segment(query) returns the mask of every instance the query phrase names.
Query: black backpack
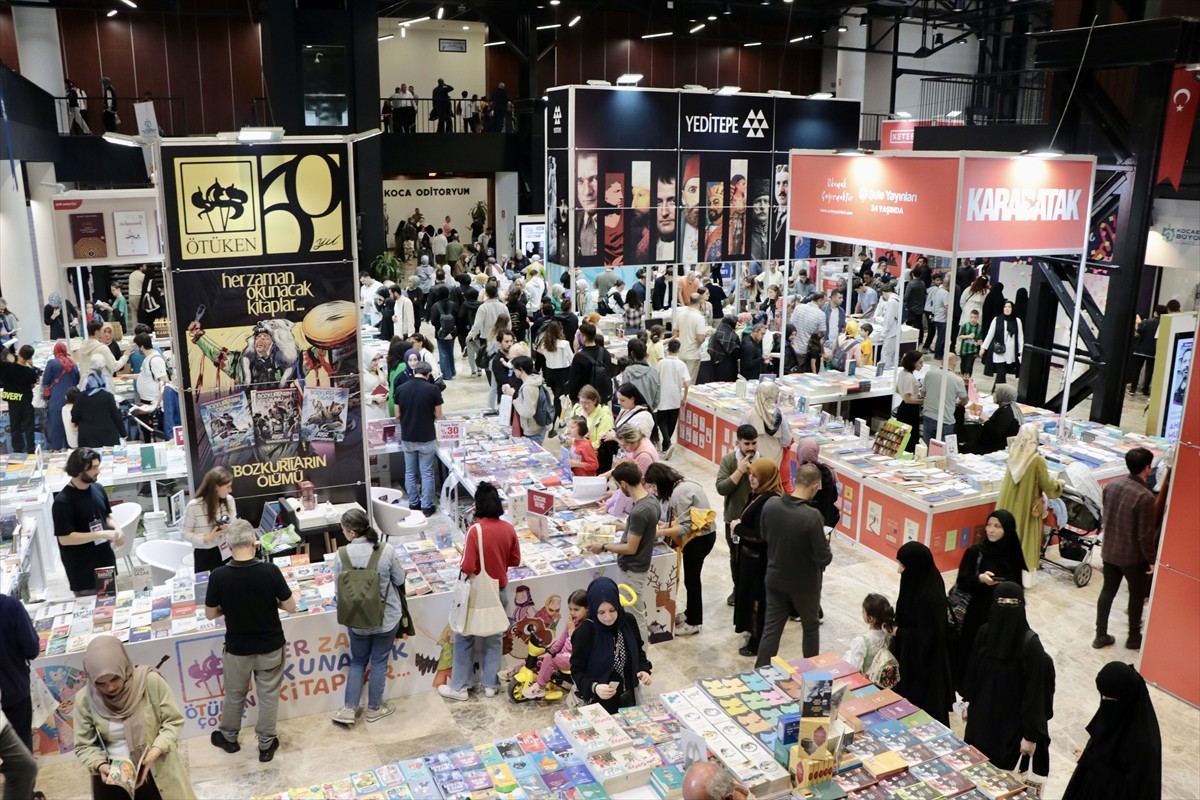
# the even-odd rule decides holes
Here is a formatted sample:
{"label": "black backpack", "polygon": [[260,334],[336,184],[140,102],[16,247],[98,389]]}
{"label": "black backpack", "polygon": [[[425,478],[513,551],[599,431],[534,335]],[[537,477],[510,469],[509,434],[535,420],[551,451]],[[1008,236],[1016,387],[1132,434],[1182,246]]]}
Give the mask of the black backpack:
{"label": "black backpack", "polygon": [[594,356],[586,350],[581,349],[578,355],[583,357],[589,366],[588,383],[595,388],[600,395],[603,402],[609,402],[613,395],[613,380],[607,363],[602,352],[598,357]]}
{"label": "black backpack", "polygon": [[438,317],[438,323],[437,338],[445,340],[454,338],[457,331],[457,318],[454,307],[452,303],[439,304],[440,313]]}
{"label": "black backpack", "polygon": [[837,525],[841,517],[838,500],[838,494],[836,480],[831,469],[826,464],[817,464],[818,468],[821,474],[821,488],[818,495],[820,502],[814,503],[821,512],[824,519],[825,526],[831,528]]}

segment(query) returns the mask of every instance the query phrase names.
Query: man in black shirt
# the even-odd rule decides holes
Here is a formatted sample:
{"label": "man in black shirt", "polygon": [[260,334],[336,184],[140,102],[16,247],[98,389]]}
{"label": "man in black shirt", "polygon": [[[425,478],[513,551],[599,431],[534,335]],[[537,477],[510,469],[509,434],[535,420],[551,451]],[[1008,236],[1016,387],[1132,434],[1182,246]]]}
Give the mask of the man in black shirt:
{"label": "man in black shirt", "polygon": [[594,553],[607,552],[617,554],[618,582],[631,586],[638,599],[628,610],[636,621],[644,643],[650,644],[645,598],[648,584],[648,573],[657,536],[660,508],[658,499],[644,489],[641,469],[632,461],[623,461],[615,466],[611,476],[621,492],[634,502],[624,525],[624,531],[621,543],[592,546],[587,549]]}
{"label": "man in black shirt", "polygon": [[116,567],[116,561],[113,546],[121,547],[125,538],[111,517],[111,507],[104,489],[96,481],[100,470],[101,456],[96,450],[85,447],[74,450],[68,458],[64,469],[71,480],[54,497],[52,508],[55,535],[70,588],[78,596],[94,595],[96,591],[95,568]]}
{"label": "man in black shirt", "polygon": [[491,400],[498,402],[498,396],[503,394],[503,387],[507,385],[512,387],[514,391],[520,387],[521,382],[515,375],[508,363],[510,350],[515,343],[515,337],[511,331],[506,330],[497,335],[498,348],[491,358],[490,366],[493,386]]}
{"label": "man in black shirt", "polygon": [[239,752],[240,746],[237,741],[251,677],[255,683],[258,714],[255,730],[257,736],[260,762],[270,762],[279,746],[276,730],[277,711],[284,670],[284,636],[278,610],[295,613],[297,599],[276,565],[256,560],[256,539],[254,529],[249,522],[237,518],[226,529],[225,538],[232,551],[232,560],[210,573],[205,603],[206,617],[211,620],[224,615],[226,630],[223,662],[225,695],[219,728],[211,733],[211,743],[229,753]]}
{"label": "man in black shirt", "polygon": [[33,453],[35,448],[34,425],[33,392],[40,379],[40,371],[31,364],[35,349],[29,345],[23,345],[19,350],[15,361],[0,361],[0,387],[3,391],[0,395],[8,404],[11,427],[12,445],[12,453]]}
{"label": "man in black shirt", "polygon": [[581,347],[572,360],[569,373],[568,388],[570,398],[578,398],[579,392],[585,385],[591,385],[600,393],[602,401],[607,402],[611,401],[613,391],[611,377],[607,380],[597,380],[594,376],[600,374],[614,375],[611,354],[596,342],[597,328],[588,322],[580,325]]}
{"label": "man in black shirt", "polygon": [[442,418],[442,393],[429,379],[433,368],[423,360],[413,367],[414,378],[406,382],[395,392],[394,403],[401,427],[401,446],[405,456],[405,483],[411,510],[421,509],[428,518],[435,512],[435,479],[436,443],[435,420]]}

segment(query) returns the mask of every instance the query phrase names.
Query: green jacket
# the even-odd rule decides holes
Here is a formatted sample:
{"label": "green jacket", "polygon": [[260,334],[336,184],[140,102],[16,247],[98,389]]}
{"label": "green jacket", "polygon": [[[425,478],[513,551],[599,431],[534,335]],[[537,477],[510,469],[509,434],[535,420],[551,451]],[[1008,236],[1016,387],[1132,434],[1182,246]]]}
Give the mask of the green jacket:
{"label": "green jacket", "polygon": [[1035,573],[1039,565],[1043,528],[1042,519],[1032,513],[1043,494],[1050,499],[1059,498],[1062,493],[1063,483],[1050,476],[1044,458],[1039,454],[1028,467],[1020,483],[1014,483],[1011,472],[1006,470],[996,508],[1010,511],[1014,516],[1027,570]]}
{"label": "green jacket", "polygon": [[[163,753],[151,767],[151,773],[161,796],[175,800],[195,800],[195,795],[185,766],[178,749],[178,740],[184,724],[184,718],[165,680],[157,672],[151,671],[146,679],[146,692],[142,706],[147,750],[156,745]],[[109,734],[109,721],[100,716],[91,708],[88,693],[82,690],[75,697],[74,720],[76,758],[94,773],[107,758],[97,742]]]}
{"label": "green jacket", "polygon": [[716,487],[719,494],[724,497],[724,519],[726,524],[740,517],[749,501],[751,494],[751,489],[748,476],[744,475],[735,483],[731,478],[737,467],[739,455],[736,449],[723,456],[719,466],[716,482]]}

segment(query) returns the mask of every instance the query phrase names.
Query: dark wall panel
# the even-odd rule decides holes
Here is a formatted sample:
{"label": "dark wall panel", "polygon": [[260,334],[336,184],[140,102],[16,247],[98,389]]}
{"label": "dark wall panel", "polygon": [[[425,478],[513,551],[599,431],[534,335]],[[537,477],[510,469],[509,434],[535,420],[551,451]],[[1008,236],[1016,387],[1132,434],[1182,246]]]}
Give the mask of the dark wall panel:
{"label": "dark wall panel", "polygon": [[[141,52],[139,45],[146,46],[145,25],[132,25],[130,16],[119,15],[111,19],[98,17],[95,30],[99,48],[98,74],[111,78],[115,91],[122,97],[137,97],[141,95],[138,85],[138,70],[143,71],[147,79],[152,75],[165,76],[165,56],[161,45],[153,52]],[[85,89],[99,96],[99,90],[93,90],[90,79]],[[132,123],[132,108],[123,109]],[[142,29],[141,35],[133,35],[132,28]],[[167,94],[163,85],[160,95]],[[139,55],[135,63],[135,51]]]}
{"label": "dark wall panel", "polygon": [[696,72],[694,81],[689,81],[711,88],[719,86],[719,66],[720,52],[719,48],[701,45],[697,44],[696,57]]}
{"label": "dark wall panel", "polygon": [[59,10],[58,15],[60,34],[60,42],[63,53],[63,67],[64,77],[85,88],[90,97],[92,93],[91,87],[99,84],[100,72],[100,63],[97,28],[97,13],[88,11]]}
{"label": "dark wall panel", "polygon": [[[135,84],[118,83],[113,75],[114,86],[127,87],[119,89],[125,95],[140,97],[148,90],[158,97],[166,97],[171,95],[168,77],[168,54],[164,37],[165,18],[158,16],[150,16],[137,19],[124,38],[125,50],[117,53],[121,59],[137,57],[132,65],[135,76]],[[102,54],[103,68],[108,72],[110,59],[106,49]],[[132,54],[128,48],[132,40]]]}
{"label": "dark wall panel", "polygon": [[230,25],[229,30],[233,71],[232,99],[234,127],[240,127],[244,124],[248,124],[251,118],[251,108],[254,98],[263,95],[261,72],[261,51],[258,25]]}

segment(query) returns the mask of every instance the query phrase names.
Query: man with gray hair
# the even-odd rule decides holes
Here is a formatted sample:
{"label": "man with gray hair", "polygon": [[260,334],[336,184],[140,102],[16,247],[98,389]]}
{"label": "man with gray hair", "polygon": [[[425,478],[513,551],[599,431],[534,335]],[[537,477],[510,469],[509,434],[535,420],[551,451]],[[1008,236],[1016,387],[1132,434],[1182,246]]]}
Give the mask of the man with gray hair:
{"label": "man with gray hair", "polygon": [[696,384],[701,358],[701,345],[705,340],[707,332],[707,325],[700,309],[702,298],[698,291],[690,294],[688,306],[680,310],[675,321],[675,337],[681,340],[680,358],[688,368],[691,385]]}
{"label": "man with gray hair", "polygon": [[768,327],[762,322],[754,325],[751,332],[743,334],[741,338],[740,374],[748,380],[758,380],[764,370],[770,371],[770,358],[764,359],[763,342]]}
{"label": "man with gray hair", "polygon": [[796,328],[797,334],[797,341],[802,347],[806,347],[813,333],[825,333],[826,327],[826,319],[824,308],[826,298],[823,293],[817,292],[811,296],[808,302],[798,302],[792,312],[789,320],[790,324]]}
{"label": "man with gray hair", "polygon": [[[922,408],[923,426],[921,441],[927,445],[932,437],[943,441],[955,432],[955,412],[957,407],[966,405],[968,397],[964,381],[957,371],[958,365],[958,356],[953,353],[948,353],[945,368],[935,360],[925,376],[925,397]],[[938,428],[939,410],[941,414],[941,428]]]}
{"label": "man with gray hair", "polygon": [[718,765],[706,760],[694,762],[686,771],[683,781],[683,800],[750,800],[754,797],[747,788],[739,783],[726,771]]}
{"label": "man with gray hair", "polygon": [[226,529],[225,538],[232,551],[231,560],[211,572],[205,602],[206,617],[211,620],[224,615],[226,628],[223,666],[225,695],[219,727],[211,733],[210,742],[230,754],[241,750],[238,741],[249,683],[254,679],[258,717],[255,727],[260,762],[270,762],[279,746],[276,730],[277,711],[284,670],[284,636],[278,610],[295,613],[297,605],[296,597],[276,565],[256,559],[257,542],[254,527],[247,521],[235,518]]}

